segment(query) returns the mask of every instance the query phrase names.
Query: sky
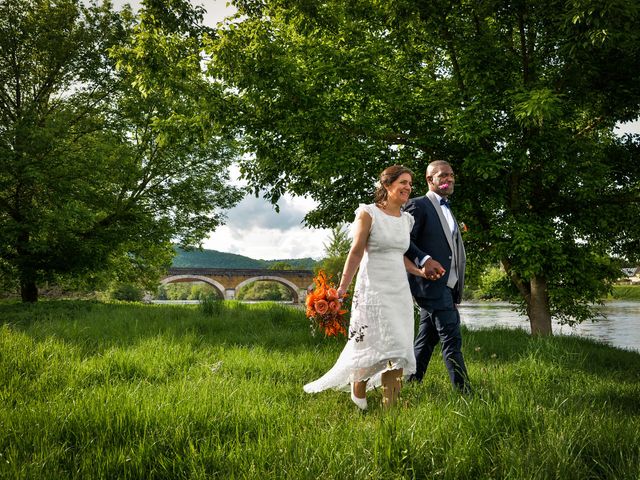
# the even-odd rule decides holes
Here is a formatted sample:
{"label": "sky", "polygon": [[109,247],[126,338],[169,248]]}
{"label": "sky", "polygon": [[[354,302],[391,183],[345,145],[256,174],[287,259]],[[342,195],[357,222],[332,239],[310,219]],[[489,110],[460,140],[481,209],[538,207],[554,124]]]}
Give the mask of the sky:
{"label": "sky", "polygon": [[[279,214],[267,200],[248,195],[234,208],[226,212],[227,220],[225,225],[218,228],[203,241],[203,248],[242,255],[257,259],[272,260],[277,259],[310,258],[319,259],[324,256],[324,244],[329,243],[330,229],[315,229],[304,227],[303,218],[315,205],[314,200],[286,195],[278,202]],[[207,11],[204,20],[206,24],[213,26],[235,12],[234,8],[227,5],[227,0],[204,0],[193,2],[203,6]],[[617,127],[619,133],[640,133],[640,121],[635,121]],[[140,1],[113,0],[116,8],[127,2],[135,8],[139,6]],[[237,177],[237,171],[232,171],[232,176]]]}

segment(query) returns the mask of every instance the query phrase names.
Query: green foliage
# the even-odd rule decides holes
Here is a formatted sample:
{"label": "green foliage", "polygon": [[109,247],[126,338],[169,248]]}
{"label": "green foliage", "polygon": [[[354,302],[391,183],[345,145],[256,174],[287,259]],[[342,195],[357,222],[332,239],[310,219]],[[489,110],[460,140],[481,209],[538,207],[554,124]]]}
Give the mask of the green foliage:
{"label": "green foliage", "polygon": [[479,278],[477,282],[471,289],[473,299],[488,300],[514,300],[518,293],[514,286],[510,281],[505,272],[501,268],[493,266],[486,269]]}
{"label": "green foliage", "polygon": [[[286,192],[309,196],[319,204],[305,219],[313,226],[334,226],[350,219],[357,204],[372,199],[374,177],[388,165],[399,162],[420,173],[431,159],[449,160],[457,174],[455,205],[456,217],[470,228],[464,238],[470,262],[480,269],[500,262],[520,296],[519,304],[529,316],[535,333],[550,333],[552,316],[566,322],[581,321],[596,313],[589,307],[605,294],[618,273],[613,262],[602,260],[612,254],[637,264],[640,238],[640,142],[638,136],[616,137],[613,130],[616,123],[636,119],[640,113],[640,29],[640,10],[634,2],[534,2],[497,5],[493,1],[462,2],[292,1],[267,0],[263,2],[237,1],[238,20],[223,27],[208,48],[212,56],[209,73],[237,91],[238,114],[232,119],[253,155],[244,157],[241,170],[251,187],[275,201]],[[416,192],[426,191],[422,174],[416,176]]]}
{"label": "green foliage", "polygon": [[315,265],[316,265],[317,261],[312,258],[308,257],[306,258],[291,259],[271,260],[260,260],[265,263],[267,269],[277,269],[272,266],[275,265],[285,265],[288,267],[285,269],[302,270],[312,270]]}
{"label": "green foliage", "polygon": [[132,302],[138,302],[142,300],[144,296],[144,290],[137,286],[132,284],[126,283],[117,283],[110,288],[108,292],[109,299]]}
{"label": "green foliage", "polygon": [[160,300],[203,300],[213,298],[220,298],[220,293],[213,287],[203,282],[181,282],[177,283],[171,283],[163,285],[157,289],[156,298]]}
{"label": "green foliage", "polygon": [[294,270],[294,268],[292,265],[285,261],[275,261],[277,262],[270,263],[268,267],[268,269],[273,270]]}
{"label": "green foliage", "polygon": [[249,300],[262,301],[266,300],[281,301],[291,300],[292,296],[291,291],[283,285],[275,281],[256,281],[242,287],[239,291],[236,292],[236,298],[239,300]]}
{"label": "green foliage", "polygon": [[153,2],[146,2],[135,17],[129,8],[115,13],[109,1],[99,6],[76,0],[60,1],[20,0],[0,3],[0,171],[0,273],[17,279],[24,301],[37,301],[39,283],[64,279],[104,285],[113,280],[154,282],[170,261],[171,240],[192,246],[223,221],[223,210],[236,204],[242,192],[228,184],[227,168],[236,154],[236,142],[219,119],[226,95],[220,86],[205,79],[200,65],[203,37],[202,12],[185,1],[173,0],[160,8]]}
{"label": "green foliage", "polygon": [[44,302],[34,305],[0,303],[1,454],[0,478],[110,478],[181,479],[185,478],[380,479],[430,478],[457,479],[501,478],[636,479],[640,462],[639,437],[640,355],[575,337],[533,338],[520,331],[494,329],[464,332],[466,361],[477,391],[473,397],[461,397],[452,392],[442,361],[432,363],[424,384],[403,386],[399,407],[390,413],[381,409],[381,391],[369,392],[369,412],[360,415],[344,392],[327,391],[316,395],[305,394],[300,387],[331,368],[345,341],[311,336],[303,311],[270,304],[248,305],[224,301],[215,320],[196,306],[169,306],[80,302]]}
{"label": "green foliage", "polygon": [[200,249],[186,250],[175,247],[176,254],[173,260],[172,266],[180,268],[196,267],[199,268],[218,268],[241,269],[249,269],[264,268],[263,261],[253,259],[240,255],[223,252],[207,249]]}
{"label": "green foliage", "polygon": [[324,271],[327,275],[329,281],[337,285],[339,284],[340,279],[346,260],[346,254],[345,256],[335,257],[327,257],[322,260],[317,265],[314,269],[314,273],[317,274],[320,270]]}
{"label": "green foliage", "polygon": [[349,234],[348,226],[341,225],[332,228],[328,243],[324,243],[323,245],[326,257],[346,257],[348,254],[352,243]]}
{"label": "green foliage", "polygon": [[190,267],[201,268],[257,269],[274,269],[273,265],[283,264],[287,266],[287,269],[296,269],[311,270],[316,263],[312,258],[293,259],[267,260],[257,260],[245,256],[207,249],[201,249],[185,250],[175,247],[176,254],[173,260],[172,267],[186,268]]}
{"label": "green foliage", "polygon": [[184,283],[170,283],[159,287],[158,292],[158,299],[165,300],[187,300],[191,289],[190,286]]}
{"label": "green foliage", "polygon": [[206,316],[215,317],[219,316],[223,310],[223,305],[222,300],[216,297],[209,296],[204,298],[203,298],[200,304],[200,309]]}
{"label": "green foliage", "polygon": [[314,268],[315,275],[321,270],[325,272],[330,282],[339,285],[341,274],[343,270],[345,262],[351,246],[351,241],[348,228],[342,225],[331,229],[331,235],[328,243],[323,244],[325,251],[325,257]]}
{"label": "green foliage", "polygon": [[619,300],[640,301],[640,285],[614,285],[612,288],[611,297],[612,299]]}

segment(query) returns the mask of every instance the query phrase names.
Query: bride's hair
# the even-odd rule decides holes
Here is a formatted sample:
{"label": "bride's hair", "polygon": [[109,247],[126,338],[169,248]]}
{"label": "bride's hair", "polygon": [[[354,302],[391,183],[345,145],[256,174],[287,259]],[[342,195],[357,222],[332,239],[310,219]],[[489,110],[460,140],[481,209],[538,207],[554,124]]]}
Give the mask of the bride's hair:
{"label": "bride's hair", "polygon": [[401,165],[392,165],[384,170],[380,175],[380,179],[376,184],[376,189],[374,195],[374,203],[379,206],[382,207],[386,206],[388,194],[388,192],[386,188],[399,178],[402,174],[407,173],[410,175],[413,181],[414,176],[413,172],[409,169]]}

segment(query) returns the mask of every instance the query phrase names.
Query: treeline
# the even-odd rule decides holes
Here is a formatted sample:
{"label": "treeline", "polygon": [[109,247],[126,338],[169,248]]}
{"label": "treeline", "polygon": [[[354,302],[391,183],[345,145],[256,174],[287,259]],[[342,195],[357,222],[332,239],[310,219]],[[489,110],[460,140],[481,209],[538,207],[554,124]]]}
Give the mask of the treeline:
{"label": "treeline", "polygon": [[201,268],[255,269],[292,269],[313,270],[317,263],[317,261],[311,258],[286,259],[268,260],[254,259],[246,256],[209,249],[196,249],[186,250],[176,247],[175,249],[176,253],[172,263],[172,267],[186,268],[190,267]]}

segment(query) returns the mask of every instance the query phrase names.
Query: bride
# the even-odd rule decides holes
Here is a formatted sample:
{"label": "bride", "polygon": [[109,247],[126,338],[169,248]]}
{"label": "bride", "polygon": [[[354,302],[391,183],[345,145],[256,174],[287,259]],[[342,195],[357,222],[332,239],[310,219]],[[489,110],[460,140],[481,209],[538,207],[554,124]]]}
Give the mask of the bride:
{"label": "bride", "polygon": [[374,197],[374,203],[358,207],[352,228],[353,240],[343,271],[338,289],[340,299],[345,294],[357,270],[358,274],[353,294],[349,332],[349,340],[332,368],[320,378],[304,386],[305,392],[314,393],[329,389],[351,391],[351,399],[362,411],[367,408],[366,391],[382,384],[383,405],[386,409],[397,402],[403,376],[415,372],[413,302],[406,273],[424,277],[424,272],[408,260],[404,255],[409,246],[411,229],[414,221],[411,215],[400,209],[408,201],[412,188],[413,173],[403,166],[395,165],[383,170]]}

